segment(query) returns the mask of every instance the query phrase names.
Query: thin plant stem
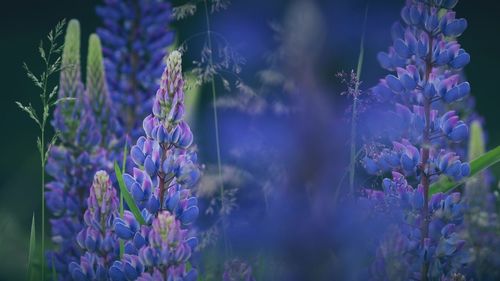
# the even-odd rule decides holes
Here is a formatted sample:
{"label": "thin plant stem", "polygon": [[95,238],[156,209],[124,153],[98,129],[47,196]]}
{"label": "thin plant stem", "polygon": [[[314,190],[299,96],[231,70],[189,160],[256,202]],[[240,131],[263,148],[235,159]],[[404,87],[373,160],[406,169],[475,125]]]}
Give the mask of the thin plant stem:
{"label": "thin plant stem", "polygon": [[40,157],[41,179],[41,251],[40,255],[41,275],[42,281],[45,276],[45,187],[45,170],[47,161],[48,153],[55,142],[58,135],[57,131],[49,142],[45,141],[46,136],[45,132],[48,118],[50,113],[50,109],[58,103],[66,101],[68,99],[62,98],[54,100],[58,89],[56,85],[49,94],[48,89],[49,77],[61,69],[61,63],[60,56],[53,61],[53,55],[61,53],[62,47],[57,44],[57,40],[62,33],[62,29],[65,24],[65,20],[61,20],[56,26],[55,29],[51,30],[48,36],[49,48],[45,49],[43,45],[43,40],[40,42],[39,51],[44,64],[45,70],[39,77],[33,74],[26,64],[23,64],[28,76],[41,91],[39,95],[42,107],[40,118],[36,111],[32,106],[31,103],[26,106],[19,102],[16,102],[20,109],[26,113],[37,124],[40,134],[37,140],[37,146]]}
{"label": "thin plant stem", "polygon": [[356,140],[357,122],[356,124],[357,114],[358,98],[360,79],[361,74],[364,55],[364,40],[366,29],[366,25],[368,9],[368,4],[366,5],[363,26],[363,30],[360,42],[360,49],[356,73],[356,82],[354,91],[352,111],[350,140],[351,142],[350,148],[349,181],[350,192],[352,196],[354,193],[355,167],[356,169]]}
{"label": "thin plant stem", "polygon": [[[42,177],[41,192],[42,193],[41,200],[42,205],[41,232],[41,266],[42,264],[41,273],[42,279],[43,281],[44,273],[44,267],[45,238],[45,194],[44,190],[45,186],[45,161],[42,161],[41,170]],[[41,133],[42,138],[41,143],[43,148],[44,142],[43,140],[44,136],[44,132],[42,129],[42,135]]]}
{"label": "thin plant stem", "polygon": [[[220,191],[221,209],[224,210],[224,186],[222,174],[222,169],[220,147],[219,129],[218,122],[218,117],[216,99],[216,91],[215,82],[212,74],[211,81],[212,100],[213,106],[213,113],[215,130],[216,148],[217,160],[218,172],[220,184]],[[209,64],[211,68],[213,65],[213,59],[211,33],[210,23],[209,16],[207,0],[204,0],[205,12],[205,16],[207,31],[207,41],[208,47],[210,51],[209,56]],[[224,219],[222,223],[224,246],[226,257],[228,254],[228,249],[229,249],[226,232],[226,226]]]}
{"label": "thin plant stem", "polygon": [[[335,191],[333,203],[334,205],[337,203],[339,195],[340,195],[340,191],[345,180],[350,171],[349,169],[345,169],[344,173],[343,173],[341,178],[339,182]],[[356,160],[363,151],[362,149],[359,149],[357,153],[355,154],[355,158]]]}
{"label": "thin plant stem", "polygon": [[47,86],[49,73],[48,72],[52,51],[53,46],[51,45],[48,55],[47,59],[45,61],[45,67],[47,70],[45,73],[43,81],[43,90],[42,99],[43,107],[41,131],[40,148],[41,170],[41,217],[41,270],[41,275],[42,281],[44,278],[45,264],[44,260],[45,246],[45,166],[46,162],[45,141],[45,129],[49,108],[48,109],[47,92]]}

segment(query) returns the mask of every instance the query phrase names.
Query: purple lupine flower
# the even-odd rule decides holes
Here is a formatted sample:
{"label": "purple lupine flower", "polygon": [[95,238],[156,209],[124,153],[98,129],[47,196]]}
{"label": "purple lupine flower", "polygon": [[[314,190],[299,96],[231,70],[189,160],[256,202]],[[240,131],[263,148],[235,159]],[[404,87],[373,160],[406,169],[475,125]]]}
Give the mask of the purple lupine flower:
{"label": "purple lupine flower", "polygon": [[138,256],[134,255],[124,254],[123,258],[119,261],[115,261],[109,270],[109,275],[110,273],[111,280],[136,280],[139,275],[141,275],[144,270],[144,266],[140,261]]}
{"label": "purple lupine flower", "polygon": [[[112,280],[122,280],[128,274],[141,276],[141,280],[166,280],[166,275],[175,280],[196,280],[196,273],[195,269],[187,270],[186,264],[197,244],[197,239],[191,236],[189,227],[198,215],[197,199],[191,195],[190,187],[195,184],[200,174],[196,161],[196,154],[189,149],[193,139],[192,131],[183,119],[184,111],[184,99],[181,52],[175,51],[169,55],[152,108],[152,113],[144,119],[143,124],[145,135],[140,137],[130,151],[131,158],[135,165],[132,175],[126,173],[123,177],[126,186],[140,210],[147,225],[140,226],[131,212],[125,211],[124,216],[115,218],[114,228],[118,236],[125,241],[125,253],[127,257],[115,263],[110,270]],[[127,268],[144,269],[142,274],[137,270],[131,270],[127,273]],[[134,265],[127,266],[132,256],[140,259],[133,258]]]}
{"label": "purple lupine flower", "polygon": [[[59,85],[59,98],[73,98],[70,102],[59,103],[56,107],[52,124],[55,130],[59,132],[59,138],[61,142],[50,150],[46,170],[53,180],[47,184],[46,198],[47,207],[52,214],[51,224],[52,240],[56,245],[56,249],[48,253],[49,257],[47,259],[57,272],[59,280],[69,280],[68,265],[72,262],[79,262],[81,251],[74,239],[83,227],[83,214],[87,204],[88,187],[92,184],[93,176],[98,168],[110,168],[110,163],[107,159],[107,151],[101,147],[102,139],[96,117],[91,108],[88,94],[85,90],[81,81],[80,68],[80,29],[78,21],[72,20],[68,25],[62,59],[62,68]],[[89,55],[95,54],[95,44],[91,44]]]}
{"label": "purple lupine flower", "polygon": [[167,48],[173,41],[173,32],[167,27],[171,19],[171,6],[167,1],[147,0],[128,0],[124,1],[104,0],[105,5],[97,8],[97,14],[101,17],[104,26],[96,30],[103,43],[103,50],[105,61],[106,76],[112,100],[120,119],[125,133],[131,135],[134,142],[141,135],[140,122],[150,111],[153,99],[151,93],[155,91],[158,85],[157,80],[163,69],[163,60],[167,53]]}
{"label": "purple lupine flower", "polygon": [[[66,43],[63,55],[63,69],[61,73],[59,96],[73,98],[72,103],[57,105],[53,125],[60,133],[61,144],[52,149],[48,159],[47,173],[53,177],[53,181],[47,184],[47,205],[55,218],[51,219],[52,233],[52,240],[59,246],[56,250],[49,253],[49,259],[58,272],[58,277],[63,280],[70,278],[68,271],[68,264],[79,261],[81,250],[74,238],[83,227],[84,211],[87,205],[85,200],[96,169],[101,168],[110,170],[111,166],[112,148],[116,142],[113,130],[116,122],[109,105],[102,63],[102,56],[99,38],[95,35],[90,35],[87,65],[87,84],[85,90],[80,79],[79,44],[79,25],[76,20],[72,20],[69,25],[66,37]],[[85,242],[89,248],[94,247],[95,230],[88,230]],[[95,259],[89,259],[89,264],[94,264]]]}
{"label": "purple lupine flower", "polygon": [[223,281],[255,281],[255,277],[254,279],[252,272],[252,269],[250,265],[238,259],[235,259],[230,261],[226,262],[224,266]]}
{"label": "purple lupine flower", "polygon": [[382,183],[383,192],[370,192],[369,197],[379,203],[379,209],[386,211],[394,216],[395,229],[389,231],[388,238],[382,239],[372,271],[374,280],[392,280],[396,275],[398,279],[433,280],[448,277],[462,270],[470,260],[463,246],[465,242],[457,233],[463,222],[463,206],[459,193],[429,195],[430,184],[436,181],[440,175],[445,175],[455,180],[459,180],[470,175],[470,167],[451,149],[453,144],[465,140],[468,136],[468,127],[451,108],[452,104],[467,97],[471,86],[458,74],[471,59],[455,40],[467,27],[466,19],[457,19],[452,9],[458,1],[431,0],[427,1],[408,1],[401,13],[404,24],[396,23],[392,29],[393,44],[388,53],[379,53],[378,58],[381,66],[394,73],[386,76],[371,92],[382,101],[389,101],[393,109],[386,114],[393,123],[384,125],[394,128],[383,130],[378,148],[368,151],[363,163],[369,174],[384,174],[392,171],[392,179],[385,178]]}
{"label": "purple lupine flower", "polygon": [[[153,272],[153,277],[157,270],[167,275],[169,279],[178,280],[196,280],[196,273],[195,268],[187,271],[185,267],[187,262],[191,256],[192,246],[188,237],[188,230],[181,228],[181,222],[173,215],[166,211],[161,211],[153,221],[151,229],[148,234],[147,239],[147,246],[142,247],[139,252],[139,258],[143,265],[148,268],[155,268]],[[150,277],[149,273],[145,273],[140,277],[146,280]],[[161,280],[168,280],[166,279],[158,279]]]}
{"label": "purple lupine flower", "polygon": [[95,174],[87,204],[87,209],[84,216],[85,227],[79,232],[76,238],[78,245],[85,254],[81,257],[79,262],[70,262],[69,269],[71,275],[74,280],[109,280],[108,270],[112,262],[117,259],[119,252],[118,236],[113,231],[113,225],[114,218],[118,216],[118,200],[116,191],[113,187],[108,174],[104,171],[99,171]]}
{"label": "purple lupine flower", "polygon": [[447,195],[440,193],[433,195],[429,202],[429,236],[422,240],[422,233],[420,229],[423,220],[421,215],[424,205],[423,187],[414,188],[409,185],[403,175],[393,171],[393,180],[384,179],[384,192],[372,192],[367,196],[375,202],[377,209],[383,210],[393,218],[396,226],[387,231],[387,235],[381,242],[377,250],[376,259],[372,266],[372,276],[373,280],[413,279],[421,280],[420,266],[425,260],[429,260],[429,274],[433,279],[453,273],[460,269],[471,260],[464,246],[465,242],[459,235],[457,227],[463,222],[464,206],[460,199],[460,193],[454,193]]}

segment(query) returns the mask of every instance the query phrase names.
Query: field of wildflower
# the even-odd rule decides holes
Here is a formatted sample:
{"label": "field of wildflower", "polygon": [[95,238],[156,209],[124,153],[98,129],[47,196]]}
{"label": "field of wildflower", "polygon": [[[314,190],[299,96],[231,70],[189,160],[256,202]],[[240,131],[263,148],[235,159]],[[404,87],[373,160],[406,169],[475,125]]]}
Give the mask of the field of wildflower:
{"label": "field of wildflower", "polygon": [[318,281],[322,280],[425,281],[500,281],[500,125],[497,66],[500,62],[500,21],[498,4],[482,1],[450,0],[130,0],[52,1],[7,4],[2,12],[3,93],[2,110],[2,173],[0,188],[0,280],[85,281]]}

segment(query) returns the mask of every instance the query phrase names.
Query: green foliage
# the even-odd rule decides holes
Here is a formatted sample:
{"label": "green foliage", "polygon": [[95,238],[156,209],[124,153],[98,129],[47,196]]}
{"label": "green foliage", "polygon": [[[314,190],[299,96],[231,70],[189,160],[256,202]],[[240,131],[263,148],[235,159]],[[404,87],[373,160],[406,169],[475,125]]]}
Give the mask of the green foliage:
{"label": "green foliage", "polygon": [[36,235],[35,226],[35,217],[34,213],[33,213],[31,226],[29,243],[28,260],[28,279],[31,280],[35,280],[34,275],[35,275],[34,262],[35,254],[36,242],[35,233]]}
{"label": "green foliage", "polygon": [[[469,160],[477,158],[485,153],[485,143],[483,130],[480,121],[473,121],[470,126],[470,131],[468,147],[468,158]],[[466,193],[470,193],[475,191],[480,192],[478,191],[484,188],[478,188],[477,184],[481,183],[485,183],[483,173],[478,173],[480,174],[467,178],[467,188]]]}
{"label": "green foliage", "polygon": [[[127,154],[128,153],[127,148],[127,141],[126,139],[125,144],[123,154],[122,171],[121,169],[122,174],[125,173],[126,168]],[[120,210],[120,215],[123,219],[124,210],[124,208],[123,199],[124,199],[123,194],[124,193],[120,192],[120,207],[119,212]],[[124,241],[120,239],[119,244],[119,255],[121,259],[123,257],[124,249]]]}
{"label": "green foliage", "polygon": [[41,272],[41,277],[43,280],[45,265],[44,258],[45,246],[44,248],[45,218],[45,167],[50,149],[54,144],[57,138],[57,133],[46,143],[45,131],[50,112],[53,107],[60,102],[66,100],[66,98],[57,98],[58,85],[53,86],[49,86],[49,80],[52,76],[60,71],[62,66],[60,55],[63,49],[63,45],[60,45],[58,42],[66,22],[63,20],[56,25],[54,29],[50,31],[47,37],[48,45],[46,48],[43,40],[41,41],[38,50],[45,70],[39,75],[34,74],[26,64],[23,64],[28,77],[40,91],[39,96],[42,108],[37,111],[31,104],[25,105],[19,102],[16,102],[19,108],[29,116],[36,124],[39,130],[39,135],[37,138],[37,147],[40,155],[41,169],[41,200],[42,206],[41,229]]}
{"label": "green foliage", "polygon": [[470,160],[475,159],[485,153],[485,142],[483,134],[483,130],[480,122],[478,121],[473,121],[470,126],[470,135],[468,147],[468,159]]}
{"label": "green foliage", "polygon": [[[500,162],[500,146],[497,147],[478,157],[470,162],[471,172],[470,177],[475,175],[493,165]],[[429,191],[431,195],[440,192],[447,192],[452,190],[456,188],[464,183],[464,181],[455,182],[447,178],[442,178],[441,180],[431,185]]]}
{"label": "green foliage", "polygon": [[45,48],[42,39],[38,49],[45,68],[45,69],[41,74],[37,75],[32,72],[26,63],[23,64],[27,76],[40,91],[39,97],[40,97],[42,108],[39,112],[29,103],[25,105],[17,101],[16,103],[20,109],[28,115],[36,124],[41,134],[37,139],[37,147],[40,154],[42,163],[46,163],[48,152],[56,140],[55,136],[50,140],[47,146],[45,146],[44,133],[51,109],[58,103],[67,100],[64,98],[57,98],[58,86],[56,85],[51,87],[48,85],[50,77],[60,71],[62,66],[60,54],[62,50],[63,46],[58,44],[58,39],[62,34],[62,30],[65,24],[65,19],[57,24],[55,28],[49,32],[48,36],[49,46]]}
{"label": "green foliage", "polygon": [[130,210],[133,214],[137,221],[142,225],[146,223],[132,197],[128,191],[126,187],[124,182],[122,173],[117,163],[115,161],[114,166],[114,168],[119,186],[121,195],[122,195]]}

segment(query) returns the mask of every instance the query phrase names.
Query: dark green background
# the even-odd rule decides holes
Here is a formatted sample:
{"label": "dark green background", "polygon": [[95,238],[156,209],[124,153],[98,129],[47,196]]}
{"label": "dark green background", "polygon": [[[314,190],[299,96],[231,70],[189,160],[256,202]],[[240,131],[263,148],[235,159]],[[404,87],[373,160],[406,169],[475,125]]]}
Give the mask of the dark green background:
{"label": "dark green background", "polygon": [[[0,107],[0,145],[1,149],[0,164],[0,255],[3,259],[0,263],[0,280],[18,277],[25,261],[28,242],[27,237],[32,212],[40,213],[39,162],[35,146],[35,141],[37,132],[33,123],[15,107],[14,100],[25,102],[38,100],[36,90],[25,76],[21,67],[23,60],[31,65],[39,65],[36,49],[39,40],[62,18],[76,18],[80,20],[82,31],[82,58],[86,57],[85,48],[88,36],[100,23],[94,12],[95,7],[100,1],[91,0],[51,0],[49,1],[3,1],[0,10],[1,32],[0,59],[1,98]],[[485,117],[490,147],[500,144],[500,74],[498,70],[500,63],[500,8],[496,1],[486,0],[462,0],[456,9],[459,17],[466,17],[469,23],[469,28],[461,38],[461,44],[471,54],[472,60],[466,71],[477,101],[477,111]],[[257,25],[265,26],[266,22],[275,18],[280,18],[282,11],[289,1],[257,1],[235,0],[232,8],[219,14],[215,22],[224,25],[223,18],[246,18],[251,25],[253,18]],[[374,1],[370,3],[372,11],[385,12],[381,22],[375,22],[374,17],[369,16],[369,26],[384,30],[386,34],[378,40],[373,36],[368,35],[366,59],[368,65],[375,65],[375,54],[389,44],[389,24],[397,19],[403,1]],[[348,69],[356,59],[358,49],[355,44],[343,53],[326,55],[322,65],[318,66],[332,82],[336,83],[331,74],[343,69]],[[184,38],[194,31],[204,28],[203,23],[198,17],[179,25],[179,37]],[[351,10],[353,24],[359,25],[365,1],[352,1]],[[366,85],[372,85],[384,72],[378,69],[367,75]],[[325,17],[329,23],[328,9],[343,1],[323,1]],[[331,40],[342,44],[343,37],[338,37]],[[248,69],[252,69],[251,61]]]}

